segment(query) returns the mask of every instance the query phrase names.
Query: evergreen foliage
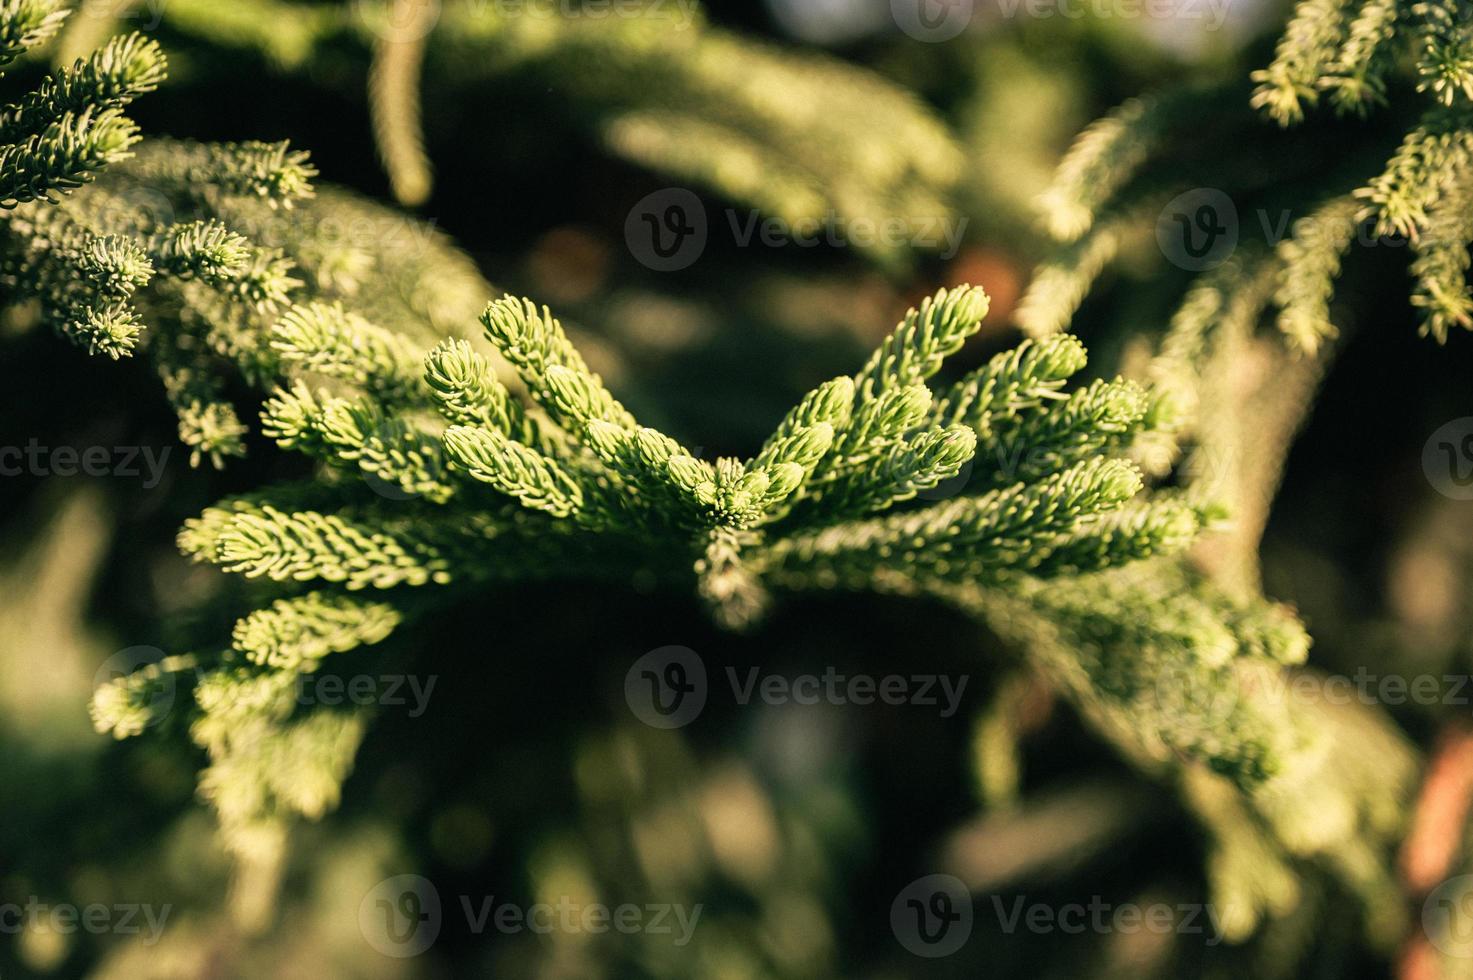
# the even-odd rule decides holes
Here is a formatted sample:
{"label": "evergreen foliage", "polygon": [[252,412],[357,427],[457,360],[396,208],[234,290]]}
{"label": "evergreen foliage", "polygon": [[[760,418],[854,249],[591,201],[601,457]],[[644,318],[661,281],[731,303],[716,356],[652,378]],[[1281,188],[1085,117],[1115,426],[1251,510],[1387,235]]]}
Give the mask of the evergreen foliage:
{"label": "evergreen foliage", "polygon": [[[1176,472],[1186,500],[1225,504],[1232,522],[1200,541],[1188,562],[1152,561],[1096,577],[1098,585],[1047,597],[1028,610],[993,596],[978,597],[978,609],[1046,664],[1052,650],[1064,652],[1050,673],[1062,687],[1073,683],[1088,716],[1122,752],[1144,760],[1191,753],[1211,760],[1207,770],[1189,767],[1181,772],[1183,798],[1213,836],[1209,872],[1216,904],[1232,910],[1231,934],[1282,935],[1302,912],[1306,894],[1330,887],[1355,895],[1371,940],[1389,946],[1404,928],[1389,850],[1404,827],[1418,761],[1401,736],[1374,712],[1316,704],[1312,711],[1283,694],[1283,685],[1317,679],[1278,667],[1302,663],[1308,640],[1292,615],[1260,600],[1257,548],[1288,448],[1346,323],[1333,298],[1352,244],[1411,244],[1412,298],[1425,332],[1442,343],[1453,326],[1469,326],[1466,167],[1466,96],[1460,58],[1468,27],[1452,5],[1300,0],[1270,66],[1254,74],[1251,106],[1285,129],[1306,123],[1321,101],[1352,120],[1386,104],[1398,83],[1422,93],[1411,129],[1383,169],[1373,163],[1374,145],[1338,144],[1330,175],[1306,190],[1311,203],[1264,195],[1262,178],[1243,175],[1267,156],[1261,125],[1239,111],[1237,88],[1181,89],[1129,101],[1083,131],[1039,202],[1044,225],[1061,247],[1039,270],[1017,309],[1017,323],[1035,339],[1064,330],[1109,267],[1139,256],[1153,234],[1173,261],[1161,229],[1178,194],[1209,189],[1236,205],[1236,216],[1211,203],[1212,221],[1237,220],[1238,246],[1196,274],[1137,370],[1176,415],[1152,446],[1152,465]],[[1284,206],[1286,235],[1271,248],[1251,240],[1250,205]],[[1202,132],[1205,117],[1220,134],[1220,155],[1205,163],[1189,134]],[[1225,774],[1242,782],[1246,772],[1257,785],[1240,796],[1218,784]],[[1351,741],[1375,746],[1376,767],[1362,766]],[[1236,155],[1235,142],[1253,146],[1251,162]],[[1301,141],[1286,153],[1311,153]]]}
{"label": "evergreen foliage", "polygon": [[[1312,353],[1336,333],[1328,308],[1343,257],[1357,239],[1407,238],[1413,250],[1413,302],[1421,313],[1422,331],[1442,342],[1452,328],[1473,326],[1473,305],[1464,276],[1472,234],[1465,230],[1467,208],[1459,207],[1469,182],[1470,28],[1466,13],[1451,3],[1342,2],[1338,0],[1302,0],[1280,41],[1272,64],[1255,73],[1251,105],[1284,128],[1300,123],[1326,99],[1336,114],[1361,116],[1387,103],[1389,88],[1399,81],[1413,85],[1424,98],[1401,144],[1379,172],[1360,172],[1349,187],[1297,215],[1277,255],[1261,258],[1279,283],[1273,297],[1280,326],[1302,350]],[[1032,332],[1054,331],[1066,324],[1104,268],[1115,258],[1122,240],[1158,217],[1162,203],[1192,185],[1178,181],[1163,185],[1162,175],[1174,172],[1165,151],[1209,114],[1223,127],[1240,128],[1244,121],[1222,110],[1223,91],[1182,89],[1126,102],[1086,130],[1075,143],[1041,202],[1045,225],[1066,248],[1063,255],[1034,280],[1019,315],[1019,323]],[[1198,170],[1209,188],[1214,177],[1189,164],[1174,171]]]}
{"label": "evergreen foliage", "polygon": [[[0,208],[8,209],[36,199],[48,200],[92,180],[103,166],[125,158],[138,137],[136,126],[122,114],[122,108],[138,96],[155,88],[163,76],[165,60],[157,44],[134,34],[113,40],[90,58],[59,69],[19,100],[0,106]],[[60,4],[49,0],[7,0],[0,8],[0,69],[59,31],[67,12]],[[99,325],[98,334],[125,334],[128,326],[117,322]],[[116,288],[126,289],[126,275]]]}
{"label": "evergreen foliage", "polygon": [[[1358,237],[1401,235],[1412,242],[1412,302],[1437,341],[1473,321],[1467,274],[1473,230],[1473,41],[1455,4],[1302,0],[1250,98],[1226,86],[1134,98],[1082,132],[1041,201],[1042,225],[1057,244],[1013,314],[1026,339],[955,377],[946,366],[981,329],[990,301],[978,286],[944,287],[915,305],[856,371],[818,384],[785,414],[749,459],[707,454],[639,420],[548,306],[498,292],[444,235],[317,178],[307,154],[284,143],[141,140],[122,108],[163,80],[161,49],[135,34],[113,39],[0,110],[0,279],[9,313],[27,313],[88,354],[144,359],[161,381],[195,465],[243,456],[253,428],[306,474],[225,498],[185,523],[176,542],[187,558],[249,582],[220,594],[234,628],[212,636],[206,615],[191,648],[98,687],[90,706],[95,729],[124,740],[162,723],[162,686],[189,692],[188,734],[208,760],[198,780],[242,876],[279,885],[294,818],[317,819],[336,806],[370,721],[369,711],[312,709],[296,697],[304,678],[501,583],[596,579],[694,593],[724,628],[754,628],[777,602],[820,591],[875,591],[950,604],[1007,642],[1125,760],[1171,788],[1206,831],[1206,877],[1231,941],[1281,942],[1305,896],[1328,889],[1351,895],[1374,943],[1392,944],[1405,922],[1388,853],[1404,826],[1419,759],[1380,712],[1287,700],[1280,685],[1308,677],[1309,637],[1292,609],[1263,597],[1256,550],[1289,445],[1336,344],[1335,285]],[[412,1],[379,8],[174,0],[163,15],[176,36],[259,54],[295,72],[337,47],[366,57],[375,137],[397,199],[412,206],[429,199],[433,174],[419,115],[422,86],[488,87],[515,76],[551,85],[614,154],[798,224],[848,213],[907,222],[952,214],[962,158],[947,128],[899,87],[855,67],[769,48],[706,25],[645,16],[595,24],[448,5],[432,26]],[[1386,165],[1318,188],[1312,208],[1274,248],[1249,244],[1193,278],[1118,377],[1087,378],[1087,349],[1067,328],[1103,275],[1137,248],[1181,183],[1173,148],[1205,115],[1252,128],[1249,105],[1282,128],[1305,124],[1323,101],[1347,117],[1383,110],[1397,84],[1415,90],[1418,114]],[[60,31],[63,12],[43,0],[0,0],[0,64]],[[983,753],[1017,755],[1005,711],[982,727]]]}
{"label": "evergreen foliage", "polygon": [[[192,45],[232,52],[251,51],[282,72],[298,72],[325,53],[346,47],[362,53],[374,134],[396,198],[404,204],[422,204],[432,189],[432,169],[420,118],[421,90],[493,99],[514,84],[542,87],[556,96],[555,111],[575,106],[574,120],[598,143],[619,157],[749,206],[798,228],[858,217],[925,233],[940,216],[955,218],[953,190],[963,172],[961,151],[945,124],[908,92],[871,72],[813,54],[796,56],[709,25],[696,4],[624,4],[616,14],[563,15],[537,4],[503,6],[460,0],[431,4],[405,0],[301,6],[265,0],[223,4],[215,0],[173,0],[161,9],[165,27]],[[905,248],[887,240],[868,247],[878,262],[905,261]],[[881,129],[868,124],[878,114],[888,121]]]}

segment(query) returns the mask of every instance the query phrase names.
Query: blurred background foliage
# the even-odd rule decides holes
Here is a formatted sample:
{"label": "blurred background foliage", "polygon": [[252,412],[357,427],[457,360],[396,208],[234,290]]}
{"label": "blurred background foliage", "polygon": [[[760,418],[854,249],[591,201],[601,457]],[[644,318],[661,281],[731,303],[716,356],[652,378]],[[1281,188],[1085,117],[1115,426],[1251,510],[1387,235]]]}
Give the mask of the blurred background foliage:
{"label": "blurred background foliage", "polygon": [[[333,813],[299,827],[279,877],[233,876],[194,789],[199,754],[181,737],[112,742],[93,734],[85,709],[99,666],[122,649],[180,643],[178,613],[223,586],[215,571],[188,565],[173,546],[176,527],[221,496],[301,471],[254,435],[250,456],[222,471],[187,468],[171,415],[144,374],[61,352],[54,337],[10,327],[3,334],[6,444],[175,446],[158,488],[121,478],[7,478],[0,482],[0,754],[0,901],[169,903],[173,913],[161,943],[32,928],[0,938],[0,976],[203,977],[517,977],[1300,976],[1459,975],[1413,940],[1418,903],[1391,895],[1376,935],[1332,881],[1308,878],[1281,918],[1242,942],[1208,945],[1200,935],[1002,933],[989,902],[1207,902],[1210,836],[1177,796],[1100,743],[999,638],[943,605],[878,596],[803,598],[742,637],[717,631],[691,597],[590,586],[499,588],[334,670],[438,676],[427,713],[381,708]],[[1179,147],[1188,158],[1249,131],[1257,151],[1240,160],[1285,199],[1355,155],[1382,162],[1401,138],[1394,120],[1316,121],[1288,136],[1247,115],[1248,72],[1267,63],[1288,9],[1280,3],[1236,0],[1221,31],[1183,19],[1004,16],[986,3],[960,38],[924,45],[898,32],[886,3],[862,0],[705,3],[700,45],[647,20],[592,20],[563,31],[496,7],[445,4],[427,35],[386,7],[251,0],[108,0],[73,17],[58,57],[67,61],[117,29],[140,29],[164,46],[171,79],[129,112],[147,133],[204,139],[285,139],[309,151],[324,179],[410,208],[469,252],[488,281],[567,312],[591,363],[640,416],[696,447],[750,453],[785,408],[817,381],[850,369],[909,305],[941,285],[974,281],[994,298],[988,324],[957,360],[969,367],[1018,339],[1012,318],[1035,264],[1053,254],[1034,205],[1078,131],[1125,98],[1186,80],[1232,93],[1236,123],[1208,117]],[[1421,474],[1422,446],[1433,429],[1468,412],[1461,336],[1442,349],[1416,336],[1403,253],[1382,249],[1355,258],[1344,279],[1356,322],[1286,464],[1262,544],[1265,592],[1296,605],[1316,638],[1310,664],[1324,672],[1451,673],[1473,670],[1473,510],[1438,494]],[[624,670],[643,652],[672,643],[697,649],[708,664],[784,672],[944,673],[972,678],[955,718],[914,707],[739,706],[716,699],[691,727],[657,732],[633,719],[623,699]],[[427,876],[444,897],[704,903],[702,923],[685,949],[652,935],[472,935],[452,913],[431,951],[403,962],[382,957],[359,934],[358,903],[379,879],[408,871]],[[644,195],[672,184],[697,188],[713,216],[728,207],[778,215],[965,216],[959,252],[739,248],[715,232],[701,260],[680,272],[651,272],[624,247],[625,216]],[[1137,333],[1161,331],[1185,280],[1147,241],[1109,269],[1072,323],[1109,373],[1126,361]],[[978,897],[978,924],[964,950],[940,962],[912,958],[890,932],[890,902],[909,881],[934,871],[958,875]],[[1466,742],[1466,705],[1389,707],[1410,742],[1444,755]],[[1449,831],[1432,882],[1461,858],[1461,810]],[[674,132],[708,151],[684,156],[661,135]]]}

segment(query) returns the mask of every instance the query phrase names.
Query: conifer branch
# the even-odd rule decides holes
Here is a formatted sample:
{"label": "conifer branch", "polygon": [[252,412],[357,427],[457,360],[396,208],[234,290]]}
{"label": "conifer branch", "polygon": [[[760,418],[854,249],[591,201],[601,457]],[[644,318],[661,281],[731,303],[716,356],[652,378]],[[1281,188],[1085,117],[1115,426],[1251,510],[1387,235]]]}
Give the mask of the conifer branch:
{"label": "conifer branch", "polygon": [[1277,48],[1274,61],[1268,68],[1254,72],[1251,79],[1257,84],[1251,103],[1254,108],[1262,109],[1283,127],[1303,119],[1305,105],[1315,105],[1320,93],[1320,82],[1335,65],[1335,57],[1350,30],[1352,0],[1300,0]]}
{"label": "conifer branch", "polygon": [[415,346],[398,334],[371,323],[363,317],[344,308],[342,304],[311,303],[292,307],[282,314],[271,330],[270,348],[286,364],[344,381],[390,401],[406,401],[421,392],[422,359]]}
{"label": "conifer branch", "polygon": [[498,429],[452,426],[444,433],[444,444],[450,460],[467,471],[469,475],[520,501],[525,506],[545,512],[555,517],[568,517],[578,512],[582,505],[582,493],[576,480],[559,465],[536,451],[512,440]]}
{"label": "conifer branch", "polygon": [[1134,223],[1135,215],[1122,215],[1096,222],[1086,234],[1063,249],[1059,256],[1037,269],[1014,314],[1015,321],[1028,336],[1037,339],[1063,330],[1079,307],[1100,274],[1116,256],[1126,233]]}
{"label": "conifer branch", "polygon": [[1330,91],[1332,101],[1338,111],[1364,114],[1373,106],[1383,104],[1386,99],[1387,85],[1386,76],[1395,68],[1396,48],[1396,34],[1405,6],[1403,0],[1366,0],[1350,23],[1346,38],[1327,76],[1319,81],[1320,86]]}
{"label": "conifer branch", "polygon": [[134,161],[122,171],[153,187],[170,190],[214,204],[237,197],[258,200],[270,207],[289,209],[313,194],[311,181],[318,171],[309,163],[306,151],[292,150],[286,142],[198,143],[179,141],[170,144],[167,152],[150,154]]}
{"label": "conifer branch", "polygon": [[1050,186],[1038,202],[1046,230],[1060,242],[1074,242],[1091,228],[1102,208],[1120,192],[1157,148],[1160,141],[1175,120],[1179,100],[1159,95],[1128,100],[1086,128],[1076,139],[1058,166]]}
{"label": "conifer branch", "polygon": [[0,108],[0,144],[14,143],[44,131],[47,126],[69,113],[79,113],[87,109],[121,108],[138,97],[157,88],[166,73],[166,61],[158,44],[135,33],[112,40],[86,60],[78,60],[72,67],[59,69],[18,102]]}
{"label": "conifer branch", "polygon": [[404,618],[401,609],[388,602],[315,591],[299,596],[277,600],[269,607],[255,611],[236,623],[233,634],[233,648],[253,663],[282,670],[311,671],[324,656],[379,642],[391,634]]}
{"label": "conifer branch", "polygon": [[35,199],[51,200],[55,194],[81,186],[94,178],[97,171],[109,164],[122,160],[139,137],[135,125],[114,108],[95,111],[90,108],[77,113],[66,112],[40,132],[17,143],[0,146],[0,209],[8,209]]}
{"label": "conifer branch", "polygon": [[0,0],[0,69],[10,63],[27,50],[43,43],[60,29],[69,12],[61,7],[57,0]]}
{"label": "conifer branch", "polygon": [[1442,195],[1430,205],[1422,235],[1415,241],[1411,272],[1415,282],[1411,303],[1421,312],[1423,335],[1429,334],[1439,343],[1445,342],[1450,328],[1473,329],[1473,295],[1470,291],[1467,276],[1470,263],[1469,248],[1473,238],[1473,161],[1463,161],[1444,186]]}
{"label": "conifer branch", "polygon": [[1330,302],[1343,257],[1363,223],[1360,217],[1361,207],[1352,197],[1332,199],[1317,209],[1277,249],[1283,272],[1274,300],[1280,308],[1278,327],[1300,349],[1313,355],[1324,340],[1335,337],[1337,331],[1330,318]]}
{"label": "conifer branch", "polygon": [[1461,97],[1462,101],[1473,100],[1473,44],[1467,10],[1452,0],[1422,0],[1412,7],[1413,18],[1418,24],[1422,45],[1417,64],[1419,76],[1418,91],[1429,91],[1442,105],[1450,106]]}

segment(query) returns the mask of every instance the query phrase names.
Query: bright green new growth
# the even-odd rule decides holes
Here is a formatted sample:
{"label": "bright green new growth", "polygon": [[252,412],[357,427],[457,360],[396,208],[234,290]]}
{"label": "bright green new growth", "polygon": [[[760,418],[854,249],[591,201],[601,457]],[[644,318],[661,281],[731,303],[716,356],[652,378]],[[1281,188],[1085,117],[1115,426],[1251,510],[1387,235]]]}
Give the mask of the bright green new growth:
{"label": "bright green new growth", "polygon": [[[1277,284],[1271,299],[1279,308],[1279,324],[1292,341],[1310,354],[1337,332],[1330,320],[1330,303],[1344,257],[1362,230],[1409,239],[1414,249],[1412,303],[1421,312],[1422,332],[1444,342],[1450,329],[1473,327],[1473,297],[1465,277],[1473,235],[1464,206],[1473,158],[1473,23],[1449,0],[1403,4],[1394,0],[1301,0],[1279,44],[1273,64],[1256,73],[1252,104],[1284,127],[1299,122],[1325,93],[1337,112],[1361,114],[1384,101],[1388,82],[1408,63],[1414,68],[1416,87],[1433,99],[1380,173],[1366,173],[1350,194],[1327,197],[1294,221],[1273,262]],[[1100,274],[1131,236],[1147,236],[1173,191],[1163,193],[1145,172],[1179,131],[1210,108],[1214,93],[1179,92],[1129,101],[1084,131],[1068,154],[1040,205],[1045,226],[1069,248],[1039,271],[1019,307],[1018,322],[1033,336],[1063,329]]]}
{"label": "bright green new growth", "polygon": [[[1180,496],[1154,495],[1150,514],[1129,503],[1099,521],[1088,538],[1040,556],[1040,568],[1086,568],[1193,533],[1206,520],[1216,533],[1200,536],[1188,559],[1148,560],[1070,580],[1069,587],[959,588],[953,597],[1018,646],[1116,749],[1142,767],[1172,775],[1211,838],[1208,877],[1228,935],[1238,942],[1258,930],[1283,929],[1306,908],[1299,894],[1330,887],[1355,895],[1373,941],[1389,948],[1400,934],[1400,896],[1390,856],[1415,783],[1415,756],[1384,714],[1305,706],[1287,696],[1280,685],[1316,678],[1283,668],[1303,663],[1309,639],[1291,613],[1263,599],[1257,551],[1291,440],[1309,407],[1346,313],[1333,300],[1353,244],[1411,244],[1412,301],[1426,333],[1442,342],[1454,327],[1473,327],[1473,297],[1466,281],[1473,230],[1473,112],[1466,5],[1378,0],[1300,0],[1270,66],[1255,75],[1250,107],[1287,129],[1324,101],[1338,114],[1360,115],[1385,102],[1392,82],[1426,93],[1422,107],[1412,102],[1407,136],[1383,166],[1375,143],[1348,141],[1306,202],[1293,169],[1264,171],[1266,142],[1296,147],[1294,134],[1265,133],[1234,86],[1132,99],[1080,135],[1041,201],[1042,225],[1063,246],[1037,270],[1015,317],[1027,336],[1047,339],[1066,329],[1107,268],[1155,261],[1165,283],[1177,278],[1166,262],[1196,273],[1169,309],[1143,318],[1164,325],[1153,341],[1137,334],[1131,376],[1151,383],[1147,393],[1112,385],[1069,395],[1093,439],[1115,447],[1106,419],[1144,426],[1127,453],[1150,474],[1175,474]],[[1212,198],[1177,197],[1194,189],[1225,196],[1236,210],[1237,244],[1200,268],[1171,246],[1168,202],[1196,209]],[[1256,238],[1253,215],[1285,215],[1268,249]],[[1340,740],[1375,744],[1386,767],[1377,773]],[[1204,132],[1218,141],[1225,159],[1203,161]],[[1048,444],[1048,435],[1033,421],[1024,441]],[[1242,164],[1269,176],[1243,180]],[[1049,428],[1070,417],[1067,410],[1047,417]],[[1214,203],[1216,221],[1233,221]],[[993,451],[984,437],[977,459]]]}
{"label": "bright green new growth", "polygon": [[[158,694],[177,685],[193,696],[191,734],[211,757],[200,788],[218,810],[230,850],[256,868],[278,865],[290,815],[318,816],[334,804],[366,726],[362,713],[307,711],[293,695],[301,676],[499,581],[591,577],[693,590],[731,627],[757,622],[776,593],[848,588],[937,597],[970,612],[1015,646],[1120,754],[1177,786],[1211,832],[1208,874],[1234,939],[1282,912],[1305,863],[1324,862],[1373,909],[1393,890],[1375,847],[1400,816],[1412,766],[1400,744],[1383,745],[1374,774],[1348,748],[1385,730],[1303,717],[1265,695],[1284,666],[1303,663],[1309,640],[1290,611],[1258,598],[1256,582],[1209,573],[1187,546],[1252,535],[1258,516],[1240,487],[1273,482],[1244,463],[1243,398],[1222,388],[1228,366],[1262,353],[1253,328],[1270,304],[1299,352],[1328,346],[1333,286],[1348,247],[1364,226],[1415,238],[1415,297],[1433,334],[1467,323],[1468,146],[1466,42],[1447,5],[1306,0],[1254,100],[1276,120],[1292,122],[1325,93],[1337,111],[1368,109],[1409,50],[1433,105],[1381,175],[1335,192],[1269,256],[1247,247],[1189,288],[1142,380],[1073,381],[1087,366],[1083,344],[1062,332],[1101,271],[1149,231],[1164,199],[1147,171],[1200,104],[1195,95],[1134,100],[1082,136],[1044,200],[1046,227],[1066,247],[1035,279],[1018,317],[1030,339],[947,385],[935,379],[987,313],[980,289],[946,289],[913,309],[856,375],[831,379],[802,398],[751,459],[705,458],[636,419],[582,358],[553,313],[525,299],[500,298],[445,240],[339,190],[313,189],[306,155],[280,144],[139,143],[118,109],[158,80],[150,43],[121,38],[4,111],[5,139],[39,125],[54,145],[14,142],[0,171],[45,192],[8,213],[1,276],[39,305],[43,321],[91,353],[146,356],[162,380],[196,460],[240,455],[247,426],[222,392],[237,379],[262,392],[260,432],[317,467],[310,478],[223,501],[187,524],[178,541],[187,554],[280,593],[239,619],[232,633],[98,689],[94,724],[121,739],[166,721]],[[455,6],[431,36],[376,41],[371,89],[378,136],[397,196],[418,201],[430,185],[415,112],[419,66],[429,50],[455,75],[483,84],[517,70],[545,76],[591,113],[597,133],[619,155],[710,186],[798,225],[832,210],[866,216],[939,216],[960,164],[953,140],[929,113],[877,79],[835,63],[810,65],[698,24],[677,41],[637,17],[589,30],[564,20],[469,18]],[[283,68],[305,63],[315,48],[365,33],[345,9],[184,0],[165,11],[176,30],[263,49]],[[4,61],[55,30],[61,17],[47,2],[0,5]],[[60,197],[77,156],[120,144],[106,175],[83,193]],[[1220,488],[1192,474],[1222,465],[1236,523],[1209,537]],[[1313,374],[1267,361],[1288,397]],[[561,67],[597,58],[606,68],[591,86]],[[1332,832],[1305,833],[1304,809],[1334,812]],[[1177,465],[1181,491],[1143,490]],[[351,243],[321,233],[333,223],[368,232]],[[877,102],[897,125],[877,133],[868,120]],[[803,92],[796,114],[764,91]],[[288,207],[304,220],[273,224]]]}
{"label": "bright green new growth", "polygon": [[[0,105],[0,208],[9,209],[34,199],[53,200],[61,193],[93,180],[100,169],[125,158],[138,137],[136,127],[120,110],[139,95],[155,89],[164,75],[164,57],[156,44],[134,34],[112,40],[88,59],[58,70],[18,101]],[[0,68],[55,34],[68,12],[52,0],[5,0],[0,3]],[[94,336],[120,338],[128,332],[116,310],[110,314],[93,310],[90,319],[98,321]],[[99,349],[109,349],[104,339]]]}
{"label": "bright green new growth", "polygon": [[[254,245],[249,233],[260,217],[245,213],[257,201],[286,206],[310,193],[304,179],[312,173],[303,160],[281,146],[246,144],[209,147],[153,140],[128,160],[118,162],[84,195],[23,205],[10,213],[3,278],[18,294],[39,300],[41,319],[79,347],[117,359],[145,350],[180,418],[180,434],[198,461],[206,457],[216,464],[243,452],[244,427],[222,395],[222,362],[255,376],[271,358],[250,321],[277,313],[300,282],[290,275],[290,264],[279,250]],[[184,309],[206,329],[198,339],[184,339],[176,316]]]}
{"label": "bright green new growth", "polygon": [[47,0],[6,0],[0,7],[0,67],[8,65],[27,50],[43,42],[55,34],[61,27],[68,12],[58,5]]}
{"label": "bright green new growth", "polygon": [[[280,144],[198,144],[150,139],[83,193],[50,205],[38,201],[10,212],[2,275],[19,295],[39,299],[41,319],[84,349],[118,358],[143,353],[161,377],[195,464],[242,455],[247,427],[224,394],[233,376],[268,389],[274,378],[310,373],[321,381],[361,387],[397,406],[409,399],[429,411],[421,376],[422,345],[449,334],[470,316],[490,289],[469,261],[440,236],[334,188],[315,194],[306,155]],[[348,406],[336,391],[314,443],[358,455],[365,470],[415,467],[413,440],[367,405]],[[438,492],[434,477],[421,467],[408,492]],[[281,247],[263,247],[255,241],[269,237]],[[281,220],[288,209],[301,220]],[[362,320],[370,311],[379,325]]]}
{"label": "bright green new growth", "polygon": [[[178,539],[186,554],[247,577],[308,586],[240,619],[231,648],[188,659],[199,675],[194,736],[212,755],[201,786],[219,810],[233,850],[247,860],[268,861],[272,852],[257,850],[275,812],[317,813],[333,800],[362,728],[324,728],[289,702],[292,679],[357,646],[381,641],[398,626],[497,579],[653,576],[655,581],[695,589],[722,622],[739,627],[761,616],[773,593],[840,587],[934,594],[971,608],[977,591],[1024,597],[1057,576],[1080,576],[1186,548],[1200,525],[1198,510],[1175,498],[1141,499],[1142,474],[1120,454],[1152,425],[1145,395],[1132,383],[1099,381],[1066,393],[1065,384],[1086,365],[1084,347],[1070,336],[1027,342],[934,392],[927,385],[981,324],[988,302],[979,288],[941,290],[908,314],[855,376],[824,382],[797,403],[753,458],[702,460],[666,434],[641,425],[588,367],[553,314],[528,300],[503,297],[482,310],[485,347],[458,337],[425,349],[339,305],[289,304],[267,325],[258,368],[276,379],[262,410],[263,431],[285,449],[309,454],[325,469],[320,479],[225,501],[188,523]],[[121,737],[146,727],[150,678],[135,674],[101,690],[94,703],[96,725]],[[310,778],[310,793],[265,770],[277,754]],[[512,393],[494,375],[493,355],[513,368],[526,395]],[[1227,757],[1247,751],[1235,743],[1203,749]],[[235,725],[258,733],[241,742]]]}
{"label": "bright green new growth", "polygon": [[402,619],[401,614],[390,604],[361,601],[353,597],[317,592],[311,592],[294,598],[278,600],[269,607],[251,614],[238,622],[233,635],[233,647],[254,664],[289,670],[308,670],[326,655],[345,651],[361,645],[375,643],[389,635]]}
{"label": "bright green new growth", "polygon": [[[911,312],[854,379],[835,379],[804,398],[753,459],[704,461],[661,432],[641,426],[587,367],[554,317],[528,300],[504,299],[491,303],[480,316],[489,342],[517,373],[530,398],[524,405],[496,380],[485,357],[464,340],[443,341],[424,356],[417,387],[407,373],[416,359],[398,337],[338,308],[317,305],[287,309],[271,330],[271,346],[296,381],[278,389],[263,408],[264,430],[285,448],[302,450],[340,467],[350,465],[414,495],[442,503],[475,501],[478,485],[549,519],[568,519],[572,525],[557,530],[669,535],[678,550],[704,551],[706,539],[724,532],[831,525],[845,531],[844,519],[884,511],[957,475],[983,439],[999,458],[982,479],[984,487],[1055,475],[1107,448],[1119,448],[1145,419],[1144,398],[1130,382],[1098,383],[1066,398],[1058,389],[1083,363],[1083,348],[1072,338],[1056,338],[1000,356],[935,397],[924,384],[979,326],[987,301],[978,289],[941,291]],[[333,394],[313,389],[306,379],[315,375],[348,384],[357,394]],[[311,556],[283,557],[281,567],[305,575]],[[747,549],[758,563],[774,560],[759,535]],[[427,406],[439,411],[443,429],[423,416]],[[1006,459],[1008,446],[1028,450],[1028,458]],[[252,562],[247,567],[265,575],[275,566]],[[231,559],[205,553],[240,566],[238,539]],[[443,449],[443,467],[431,446]]]}

